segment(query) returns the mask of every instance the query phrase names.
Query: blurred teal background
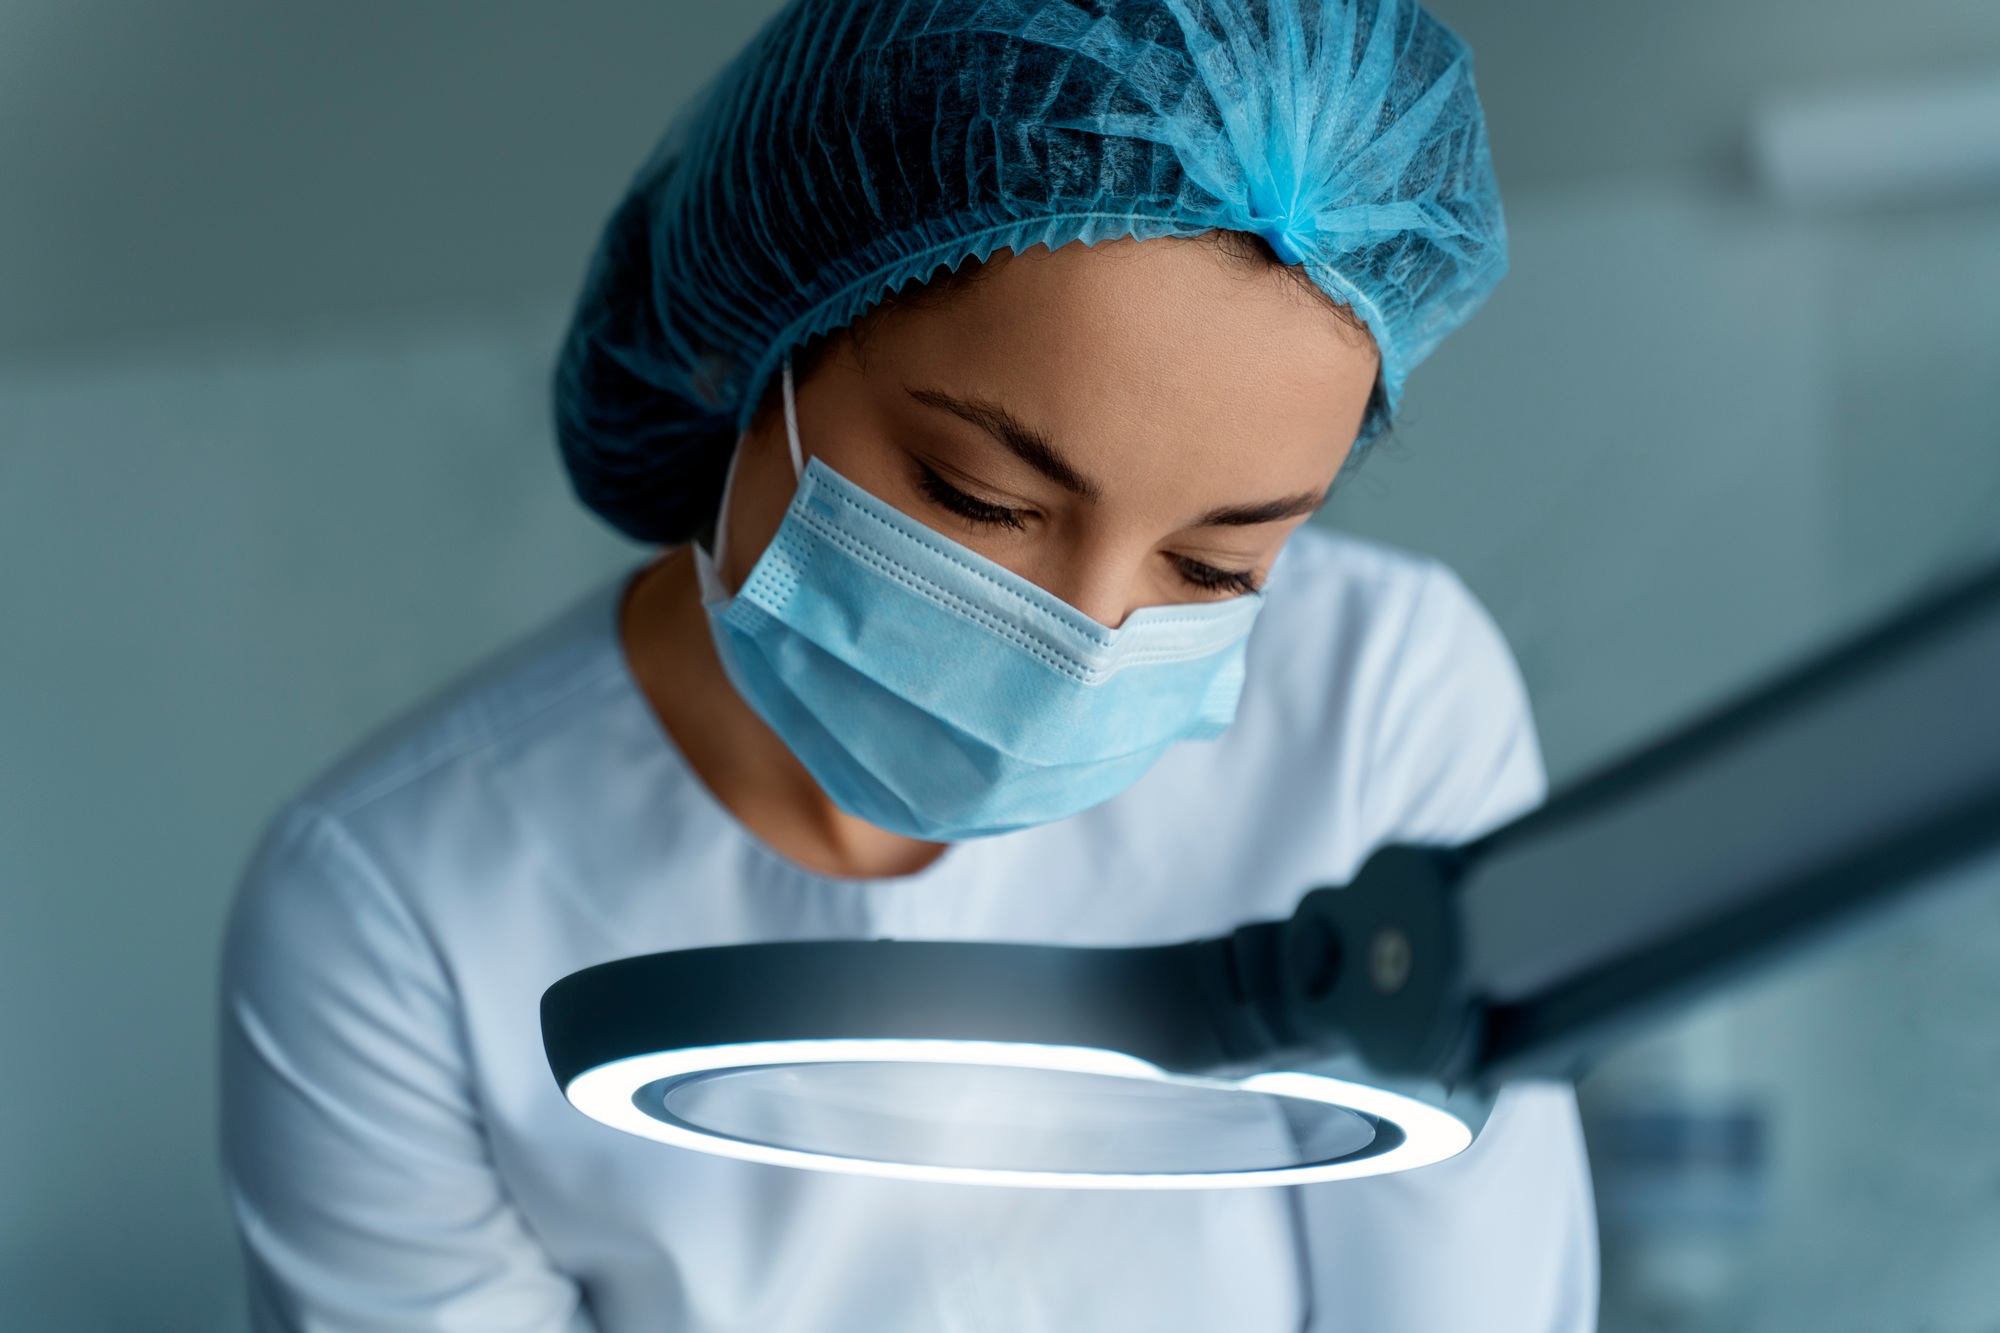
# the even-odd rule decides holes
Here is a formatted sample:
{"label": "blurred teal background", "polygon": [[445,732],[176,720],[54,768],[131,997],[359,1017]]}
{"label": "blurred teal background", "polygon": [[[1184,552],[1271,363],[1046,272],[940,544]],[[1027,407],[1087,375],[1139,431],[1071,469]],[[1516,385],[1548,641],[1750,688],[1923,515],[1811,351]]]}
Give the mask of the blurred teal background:
{"label": "blurred teal background", "polygon": [[[566,497],[546,422],[549,356],[596,227],[667,117],[773,6],[691,0],[253,5],[232,0],[0,0],[0,1329],[200,1331],[237,1328],[236,1263],[213,1162],[211,1008],[221,914],[256,830],[280,800],[361,735],[636,558]],[[1417,375],[1399,436],[1345,486],[1323,521],[1449,559],[1494,609],[1525,666],[1554,773],[1571,777],[2000,547],[2000,201],[1977,192],[1845,208],[1795,207],[1765,187],[1747,144],[1769,98],[2000,72],[2000,7],[1987,0],[1698,0],[1648,7],[1561,0],[1444,0],[1434,7],[1474,42],[1514,236],[1515,269],[1486,312]],[[1992,1333],[2000,1306],[2000,886],[1973,882],[1622,1051],[1585,1085],[1607,1246],[1606,1329]]]}

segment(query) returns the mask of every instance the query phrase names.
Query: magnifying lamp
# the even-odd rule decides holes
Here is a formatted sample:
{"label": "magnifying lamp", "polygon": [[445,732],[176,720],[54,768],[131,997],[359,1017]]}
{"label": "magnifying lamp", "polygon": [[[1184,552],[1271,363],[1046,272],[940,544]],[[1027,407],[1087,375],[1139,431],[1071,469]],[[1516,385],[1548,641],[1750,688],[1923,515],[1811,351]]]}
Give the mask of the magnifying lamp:
{"label": "magnifying lamp", "polygon": [[678,951],[612,962],[564,977],[542,999],[542,1029],[552,1072],[573,1106],[603,1123],[665,1143],[753,1161],[907,1179],[1076,1188],[1206,1188],[1335,1180],[1421,1167],[1464,1149],[1481,1121],[1479,1093],[1514,1075],[1568,1075],[1622,1031],[1798,947],[1870,905],[1911,891],[2000,844],[2000,569],[1925,603],[1587,781],[1476,843],[1456,848],[1385,847],[1346,886],[1310,891],[1287,921],[1248,923],[1227,936],[1156,947],[1098,948],[912,941],[781,942]]}

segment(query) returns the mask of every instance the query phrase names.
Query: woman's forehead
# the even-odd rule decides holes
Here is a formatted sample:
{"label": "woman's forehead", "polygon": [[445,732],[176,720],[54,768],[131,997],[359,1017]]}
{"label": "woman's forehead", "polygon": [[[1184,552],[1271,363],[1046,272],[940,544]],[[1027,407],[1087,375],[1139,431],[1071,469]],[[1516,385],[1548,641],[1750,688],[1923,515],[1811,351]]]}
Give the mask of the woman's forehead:
{"label": "woman's forehead", "polygon": [[866,335],[865,373],[889,387],[998,405],[1086,463],[1228,467],[1237,473],[1318,474],[1354,440],[1379,367],[1372,343],[1326,304],[1303,292],[1276,266],[1256,267],[1209,244],[1167,241],[1127,242],[1027,254],[1007,260],[940,299],[892,309]]}

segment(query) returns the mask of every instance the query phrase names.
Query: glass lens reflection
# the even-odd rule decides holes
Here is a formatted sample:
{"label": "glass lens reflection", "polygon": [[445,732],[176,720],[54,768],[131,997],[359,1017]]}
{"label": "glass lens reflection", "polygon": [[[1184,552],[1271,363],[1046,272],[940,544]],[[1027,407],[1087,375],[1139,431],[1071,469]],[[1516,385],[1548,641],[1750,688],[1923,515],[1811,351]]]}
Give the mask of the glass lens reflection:
{"label": "glass lens reflection", "polygon": [[635,1103],[649,1115],[714,1135],[823,1155],[951,1168],[1102,1174],[1188,1174],[1273,1170],[1386,1151],[1402,1139],[1398,1130],[1355,1112],[1309,1100],[1232,1089],[1224,1085],[1156,1081],[1068,1071],[934,1063],[859,1062],[760,1066],[710,1072],[652,1083],[635,1094]]}

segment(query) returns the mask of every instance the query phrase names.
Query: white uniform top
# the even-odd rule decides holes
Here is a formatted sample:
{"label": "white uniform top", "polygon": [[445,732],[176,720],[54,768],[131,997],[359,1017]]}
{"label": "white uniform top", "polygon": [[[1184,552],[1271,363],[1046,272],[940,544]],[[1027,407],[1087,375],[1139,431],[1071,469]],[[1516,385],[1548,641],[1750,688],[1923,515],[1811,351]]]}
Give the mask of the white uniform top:
{"label": "white uniform top", "polygon": [[1308,529],[1295,536],[1270,577],[1237,721],[1222,740],[1176,746],[1137,786],[1099,808],[1050,826],[958,845],[922,873],[887,880],[833,880],[803,871],[763,846],[712,798],[666,737],[626,668],[612,588],[326,777],[278,818],[250,869],[230,926],[224,977],[223,1097],[228,1184],[249,1257],[254,1328],[270,1330],[666,1333],[984,1333],[1358,1330],[1364,1333],[1582,1333],[1594,1326],[1596,1256],[1587,1174],[1571,1093],[1551,1085],[1510,1088],[1476,1145],[1456,1160],[1407,1174],[1303,1188],[1180,1193],[1042,1191],[893,1182],[756,1165],[674,1149],[602,1127],[566,1105],[542,1056],[537,1005],[544,988],[571,971],[626,955],[757,940],[881,937],[1115,945],[1179,941],[1286,914],[1310,887],[1343,882],[1386,840],[1463,841],[1538,802],[1544,784],[1523,688],[1498,632],[1458,581],[1438,565]]}

